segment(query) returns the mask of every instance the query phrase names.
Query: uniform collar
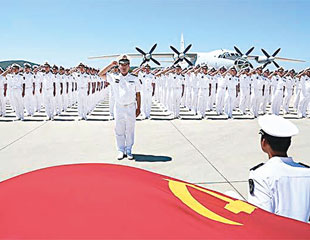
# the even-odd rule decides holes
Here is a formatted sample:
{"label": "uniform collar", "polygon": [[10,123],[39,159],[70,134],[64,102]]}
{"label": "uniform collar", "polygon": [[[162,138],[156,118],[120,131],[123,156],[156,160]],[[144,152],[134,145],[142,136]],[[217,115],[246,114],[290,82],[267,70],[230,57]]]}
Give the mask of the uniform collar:
{"label": "uniform collar", "polygon": [[292,157],[281,157],[275,156],[273,157],[269,160],[274,159],[278,159],[283,162],[289,164],[287,163],[292,163],[293,161]]}

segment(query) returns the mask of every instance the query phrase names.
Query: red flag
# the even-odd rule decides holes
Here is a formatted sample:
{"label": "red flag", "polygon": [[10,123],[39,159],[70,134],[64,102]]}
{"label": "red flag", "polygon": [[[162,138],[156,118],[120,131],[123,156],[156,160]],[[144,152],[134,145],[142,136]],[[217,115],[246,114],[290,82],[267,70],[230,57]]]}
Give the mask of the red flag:
{"label": "red flag", "polygon": [[42,239],[53,238],[71,239],[76,238],[121,238],[144,239],[149,238],[166,239],[170,238],[179,239],[189,239],[200,238],[207,239],[222,238],[230,239],[234,238],[243,239],[253,238],[258,239],[282,238],[301,239],[310,238],[310,228],[308,224],[271,214],[245,202],[231,198],[219,193],[175,179],[143,170],[125,166],[106,164],[76,164],[42,169],[15,177],[0,183],[0,238],[38,238]]}

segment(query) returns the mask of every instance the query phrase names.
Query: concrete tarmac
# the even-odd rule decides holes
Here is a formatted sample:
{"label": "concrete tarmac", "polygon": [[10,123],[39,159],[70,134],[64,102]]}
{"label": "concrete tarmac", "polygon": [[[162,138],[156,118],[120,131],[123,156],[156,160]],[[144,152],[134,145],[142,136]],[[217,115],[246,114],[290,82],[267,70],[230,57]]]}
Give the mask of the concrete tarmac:
{"label": "concrete tarmac", "polygon": [[[132,161],[125,159],[120,161],[116,159],[117,155],[114,132],[114,121],[108,121],[107,113],[107,103],[97,107],[94,114],[90,117],[90,121],[77,121],[76,108],[72,109],[69,115],[64,114],[56,121],[44,121],[44,114],[38,115],[37,119],[30,118],[25,121],[11,121],[12,115],[0,119],[0,181],[34,170],[57,165],[81,163],[111,163],[131,166],[170,176],[222,192],[233,190],[239,194],[242,199],[247,199],[248,176],[250,168],[267,160],[267,155],[260,150],[260,142],[259,127],[256,119],[240,117],[236,111],[234,119],[218,118],[212,120],[212,112],[210,118],[201,120],[191,120],[191,115],[183,111],[187,120],[171,120],[163,118],[158,118],[159,107],[153,106],[153,119],[136,122],[136,140],[133,151],[136,159]],[[289,153],[296,161],[310,165],[310,119],[294,119],[294,117],[289,117],[297,125],[300,131],[299,135],[293,138]]]}

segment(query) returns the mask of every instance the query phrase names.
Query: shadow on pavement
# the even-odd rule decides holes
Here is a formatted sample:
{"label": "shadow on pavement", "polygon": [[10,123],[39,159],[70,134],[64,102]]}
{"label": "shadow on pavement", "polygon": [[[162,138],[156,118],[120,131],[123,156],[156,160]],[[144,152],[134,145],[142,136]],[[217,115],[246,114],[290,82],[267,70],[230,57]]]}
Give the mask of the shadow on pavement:
{"label": "shadow on pavement", "polygon": [[167,156],[157,156],[151,155],[137,154],[133,154],[135,161],[140,162],[165,162],[172,161],[172,158]]}

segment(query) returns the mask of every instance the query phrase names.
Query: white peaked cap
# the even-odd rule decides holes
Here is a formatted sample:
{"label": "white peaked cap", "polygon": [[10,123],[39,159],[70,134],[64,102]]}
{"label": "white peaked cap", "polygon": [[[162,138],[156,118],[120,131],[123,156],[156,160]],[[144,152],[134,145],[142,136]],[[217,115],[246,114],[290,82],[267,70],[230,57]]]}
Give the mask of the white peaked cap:
{"label": "white peaked cap", "polygon": [[258,122],[262,130],[269,135],[276,137],[291,137],[298,134],[300,132],[299,131],[295,124],[288,120],[276,115],[265,115],[258,118]]}

